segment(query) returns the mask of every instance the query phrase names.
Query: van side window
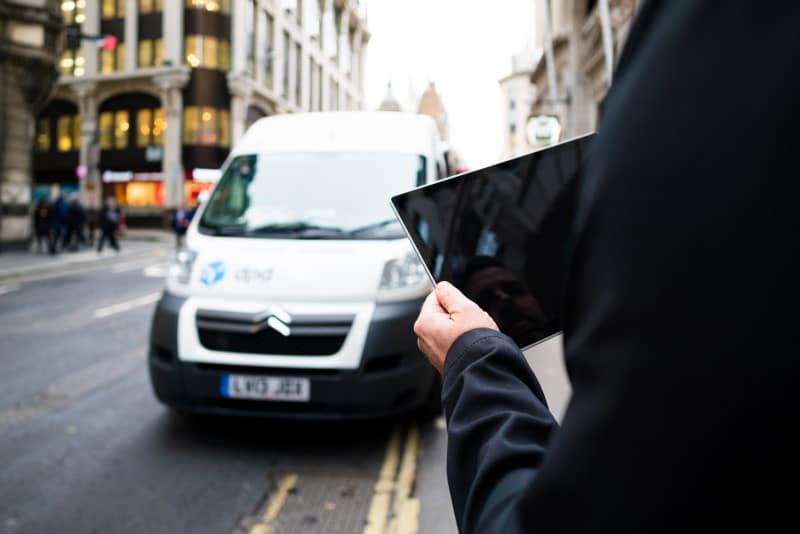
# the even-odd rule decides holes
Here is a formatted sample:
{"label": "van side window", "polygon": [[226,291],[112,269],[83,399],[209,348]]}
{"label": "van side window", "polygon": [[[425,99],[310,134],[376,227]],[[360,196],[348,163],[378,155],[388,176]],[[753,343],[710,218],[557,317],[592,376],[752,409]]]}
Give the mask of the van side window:
{"label": "van side window", "polygon": [[441,160],[437,160],[437,164],[436,167],[437,173],[436,180],[440,180],[447,177],[445,166]]}
{"label": "van side window", "polygon": [[426,159],[424,156],[419,156],[417,174],[416,185],[420,186],[425,184],[427,180],[426,179],[427,172]]}

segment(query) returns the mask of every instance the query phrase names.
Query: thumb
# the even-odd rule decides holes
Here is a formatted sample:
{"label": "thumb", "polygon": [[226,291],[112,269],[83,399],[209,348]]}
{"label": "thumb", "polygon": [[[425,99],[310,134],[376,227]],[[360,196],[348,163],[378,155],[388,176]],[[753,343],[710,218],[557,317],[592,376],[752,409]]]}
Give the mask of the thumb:
{"label": "thumb", "polygon": [[442,307],[449,313],[453,312],[464,307],[464,304],[469,302],[466,296],[454,286],[448,282],[440,282],[435,289],[438,300]]}

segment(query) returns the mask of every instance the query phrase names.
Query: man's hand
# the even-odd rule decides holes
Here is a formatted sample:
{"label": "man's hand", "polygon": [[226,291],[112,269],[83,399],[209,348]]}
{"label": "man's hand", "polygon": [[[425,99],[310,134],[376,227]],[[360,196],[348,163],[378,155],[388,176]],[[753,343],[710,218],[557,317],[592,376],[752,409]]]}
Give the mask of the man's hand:
{"label": "man's hand", "polygon": [[440,282],[423,303],[420,314],[414,326],[414,331],[418,337],[418,345],[420,349],[428,358],[434,367],[442,374],[446,356],[451,346],[460,335],[475,328],[489,328],[498,330],[497,326],[490,316],[476,304],[465,296],[456,288],[448,282]]}

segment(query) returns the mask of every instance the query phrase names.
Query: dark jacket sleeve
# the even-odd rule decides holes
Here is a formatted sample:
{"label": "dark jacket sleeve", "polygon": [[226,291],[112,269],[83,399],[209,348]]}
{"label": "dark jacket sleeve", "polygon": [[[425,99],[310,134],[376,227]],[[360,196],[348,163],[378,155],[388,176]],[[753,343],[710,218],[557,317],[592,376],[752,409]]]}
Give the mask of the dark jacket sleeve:
{"label": "dark jacket sleeve", "polygon": [[480,522],[492,521],[492,528],[509,520],[516,507],[514,501],[520,497],[520,489],[526,487],[534,475],[557,423],[548,409],[542,389],[523,355],[511,338],[491,329],[475,329],[460,336],[451,348],[446,359],[442,395],[448,426],[448,478],[457,521],[461,532],[488,532]]}

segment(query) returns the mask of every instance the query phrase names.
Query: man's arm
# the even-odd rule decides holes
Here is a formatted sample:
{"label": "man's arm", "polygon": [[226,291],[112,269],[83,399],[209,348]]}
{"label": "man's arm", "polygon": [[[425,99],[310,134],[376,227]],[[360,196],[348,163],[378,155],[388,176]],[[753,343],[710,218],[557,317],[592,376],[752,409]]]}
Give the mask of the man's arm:
{"label": "man's arm", "polygon": [[513,518],[522,491],[529,486],[545,453],[547,445],[557,425],[547,406],[543,392],[522,353],[510,338],[492,329],[478,327],[461,335],[450,348],[445,361],[442,397],[448,424],[448,479],[457,522],[462,532],[499,532],[516,523]]}
{"label": "man's arm", "polygon": [[448,424],[448,478],[457,522],[462,532],[494,532],[502,529],[518,508],[515,503],[534,475],[557,424],[547,407],[543,393],[525,358],[512,339],[501,333],[489,315],[449,283],[443,281],[426,299],[415,327],[419,346],[443,376],[442,396]]}

